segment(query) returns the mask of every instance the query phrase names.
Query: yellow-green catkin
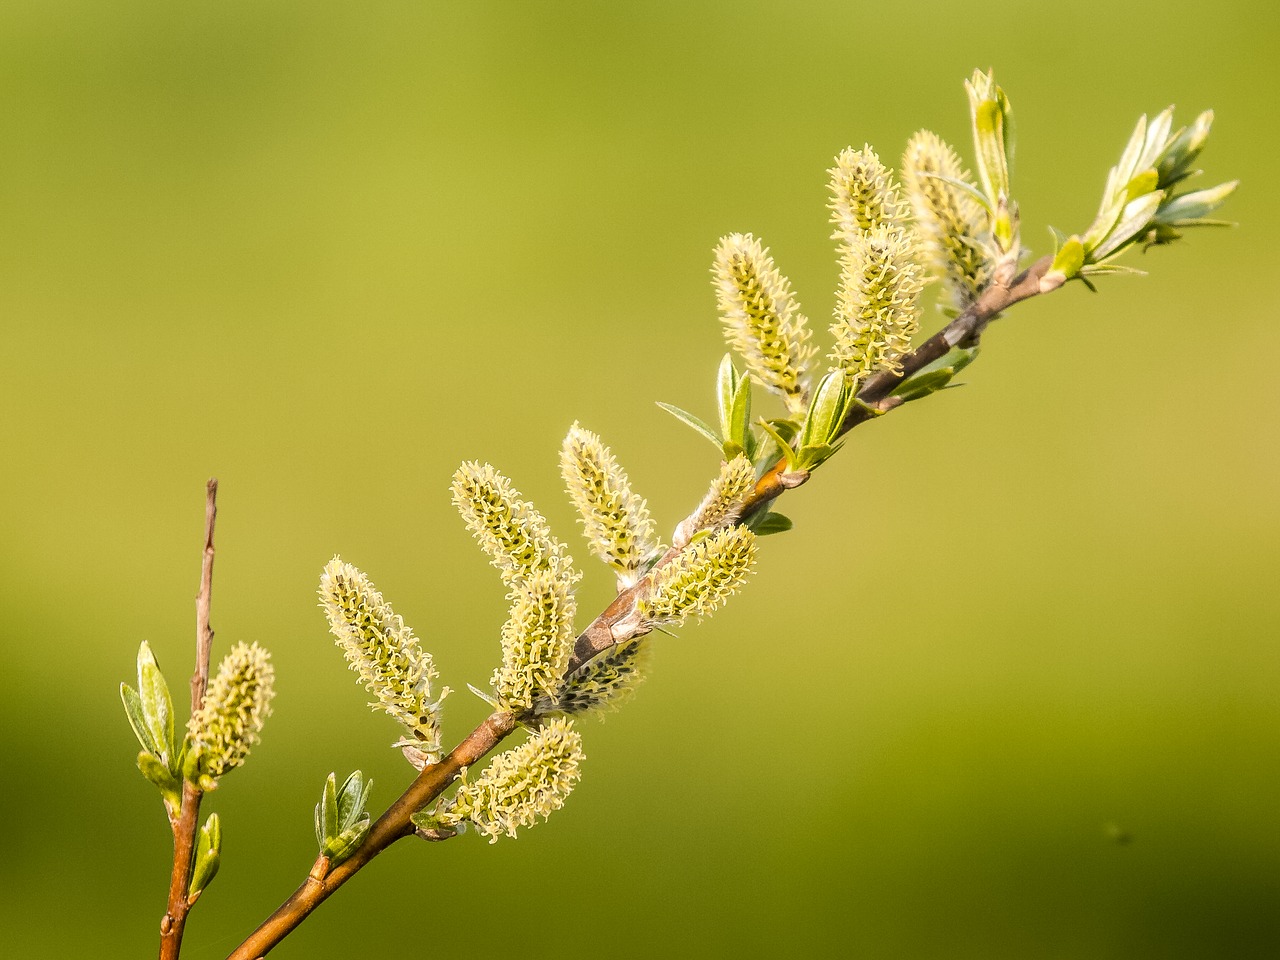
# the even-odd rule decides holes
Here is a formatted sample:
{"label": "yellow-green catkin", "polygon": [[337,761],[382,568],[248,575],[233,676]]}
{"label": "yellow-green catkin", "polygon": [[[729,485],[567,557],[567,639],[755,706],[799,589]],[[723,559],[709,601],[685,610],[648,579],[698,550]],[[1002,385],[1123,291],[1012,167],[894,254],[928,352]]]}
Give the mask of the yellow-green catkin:
{"label": "yellow-green catkin", "polygon": [[943,282],[956,309],[963,310],[975,301],[991,280],[993,265],[986,254],[984,235],[988,233],[988,219],[981,206],[968,192],[946,181],[971,182],[953,148],[931,131],[921,130],[912,137],[903,158],[903,175],[917,227],[924,240],[931,268]]}
{"label": "yellow-green catkin", "polygon": [[633,493],[628,478],[610,451],[597,435],[575,423],[563,441],[560,460],[562,476],[571,500],[580,513],[590,551],[616,571],[620,588],[624,589],[634,584],[661,549],[655,535],[655,526],[644,499]]}
{"label": "yellow-green catkin", "polygon": [[200,773],[216,778],[243,764],[253,745],[259,742],[261,729],[270,712],[270,703],[274,695],[274,672],[269,653],[257,644],[238,643],[224,658],[215,677],[209,682],[202,705],[188,721],[188,732],[193,749],[198,756]]}
{"label": "yellow-green catkin", "polygon": [[577,579],[564,546],[552,536],[545,520],[532,504],[521,499],[509,481],[488,463],[464,462],[454,474],[451,488],[453,501],[469,530],[500,573],[505,583],[510,586],[539,569],[557,570],[571,579]]}
{"label": "yellow-green catkin", "polygon": [[856,237],[862,235],[883,224],[906,226],[907,207],[891,174],[868,144],[860,150],[846,148],[836,158],[835,166],[828,170],[830,198],[831,222],[836,228],[832,236],[844,247]]}
{"label": "yellow-green catkin", "polygon": [[808,405],[807,365],[814,352],[806,321],[792,292],[790,281],[778,271],[767,249],[750,234],[732,234],[721,239],[717,247],[712,271],[719,309],[727,341],[741,355],[754,378],[783,397],[790,414],[803,417]]}
{"label": "yellow-green catkin", "polygon": [[558,712],[577,714],[590,712],[599,713],[615,710],[633,695],[635,689],[645,677],[652,650],[648,636],[615,644],[585,663],[566,679],[554,697],[545,698],[537,703],[535,712],[540,714]]}
{"label": "yellow-green catkin", "polygon": [[694,542],[653,574],[650,590],[641,602],[641,611],[648,625],[664,624],[679,625],[690,616],[703,617],[710,615],[741,587],[754,565],[756,554],[756,537],[750,530],[741,526],[732,526],[710,534]]}
{"label": "yellow-green catkin", "polygon": [[517,828],[533,826],[540,817],[546,819],[562,806],[580,777],[579,765],[583,758],[581,739],[569,718],[558,718],[546,722],[522,744],[497,756],[475,780],[464,780],[449,804],[439,814],[440,822],[453,825],[469,821],[493,843],[502,834],[515,838]]}
{"label": "yellow-green catkin", "polygon": [[440,748],[440,703],[449,692],[446,687],[435,697],[431,685],[438,675],[431,655],[423,650],[418,639],[363,572],[335,556],[323,570],[318,593],[332,633],[357,681],[378,698],[369,705],[392,716],[412,735],[415,747],[437,760]]}
{"label": "yellow-green catkin", "polygon": [[832,327],[835,344],[832,359],[855,386],[877,371],[901,372],[901,357],[910,351],[913,337],[918,330],[923,279],[915,238],[911,233],[884,223],[853,239],[842,259],[840,284],[837,295],[836,322]]}
{"label": "yellow-green catkin", "polygon": [[520,712],[531,710],[536,697],[547,697],[558,688],[568,663],[575,639],[573,624],[576,609],[570,583],[555,571],[538,570],[513,586],[510,616],[501,630],[503,663],[495,671],[490,682],[506,708]]}
{"label": "yellow-green catkin", "polygon": [[719,474],[713,482],[709,491],[695,512],[679,525],[674,538],[676,548],[682,548],[700,531],[718,529],[727,524],[736,521],[743,503],[754,489],[756,481],[754,465],[744,456],[739,456],[730,461],[722,462]]}
{"label": "yellow-green catkin", "polygon": [[835,344],[831,359],[855,386],[879,370],[900,370],[899,358],[909,350],[919,322],[919,298],[923,283],[916,238],[907,220],[908,206],[892,174],[868,145],[861,150],[845,149],[829,172],[831,222],[836,228],[832,237],[838,241],[840,277],[834,323],[831,328]]}

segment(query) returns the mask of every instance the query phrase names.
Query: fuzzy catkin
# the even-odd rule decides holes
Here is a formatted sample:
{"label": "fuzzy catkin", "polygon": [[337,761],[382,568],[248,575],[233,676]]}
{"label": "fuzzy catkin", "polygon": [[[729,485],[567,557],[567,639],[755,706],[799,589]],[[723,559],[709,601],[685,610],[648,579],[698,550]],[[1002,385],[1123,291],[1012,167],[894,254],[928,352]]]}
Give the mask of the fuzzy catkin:
{"label": "fuzzy catkin", "polygon": [[440,745],[440,704],[448,690],[433,698],[432,682],[438,675],[431,655],[422,649],[419,640],[363,572],[335,556],[324,568],[318,593],[334,639],[359,682],[378,699],[369,705],[394,717],[414,738],[418,748],[436,758]]}
{"label": "fuzzy catkin", "polygon": [[679,625],[691,616],[706,617],[723,605],[742,585],[752,569],[756,555],[756,537],[744,526],[732,526],[710,534],[693,543],[655,572],[649,593],[642,602],[643,615],[649,624]]}
{"label": "fuzzy catkin", "polygon": [[645,500],[632,492],[628,478],[610,451],[595,434],[575,422],[563,442],[560,459],[562,476],[571,500],[580,514],[590,551],[617,572],[620,588],[629,587],[637,581],[660,548]]}
{"label": "fuzzy catkin", "polygon": [[841,278],[837,299],[837,320],[831,329],[836,343],[831,357],[850,382],[857,385],[873,373],[883,370],[901,371],[901,357],[910,351],[912,338],[918,330],[923,279],[913,234],[887,225],[879,225],[866,234],[853,237],[842,260]]}
{"label": "fuzzy catkin", "polygon": [[269,653],[257,644],[237,643],[221,662],[217,674],[209,683],[202,705],[188,721],[188,733],[199,758],[202,772],[216,778],[243,764],[253,746],[259,742],[263,724],[271,712],[270,703],[274,695],[274,672]]}
{"label": "fuzzy catkin", "polygon": [[559,686],[569,660],[575,638],[573,624],[576,609],[570,583],[555,571],[539,570],[513,587],[511,611],[501,633],[503,662],[493,673],[491,684],[506,707],[519,711],[530,710],[536,697],[545,697]]}
{"label": "fuzzy catkin", "polygon": [[807,365],[815,350],[808,343],[810,336],[806,321],[792,292],[790,281],[778,271],[767,249],[751,234],[732,234],[721,239],[716,251],[712,272],[726,340],[741,355],[754,378],[783,397],[789,411],[801,416],[807,407]]}
{"label": "fuzzy catkin", "polygon": [[903,175],[918,229],[923,237],[932,270],[943,282],[956,309],[963,310],[976,300],[991,280],[992,265],[985,252],[986,217],[980,205],[968,193],[946,180],[969,182],[969,174],[963,168],[955,151],[937,135],[922,129],[912,137],[903,158]]}
{"label": "fuzzy catkin", "polygon": [[462,464],[455,473],[451,488],[453,501],[470,531],[509,587],[539,569],[555,569],[574,579],[571,562],[563,545],[552,536],[545,520],[532,504],[522,499],[508,480],[489,464],[470,461]]}
{"label": "fuzzy catkin", "polygon": [[580,777],[579,765],[583,758],[581,738],[568,718],[558,718],[546,722],[523,743],[496,756],[474,780],[465,780],[439,816],[441,822],[455,825],[466,820],[472,823],[494,843],[500,835],[515,837],[517,828],[533,826],[540,816],[545,820],[562,806]]}

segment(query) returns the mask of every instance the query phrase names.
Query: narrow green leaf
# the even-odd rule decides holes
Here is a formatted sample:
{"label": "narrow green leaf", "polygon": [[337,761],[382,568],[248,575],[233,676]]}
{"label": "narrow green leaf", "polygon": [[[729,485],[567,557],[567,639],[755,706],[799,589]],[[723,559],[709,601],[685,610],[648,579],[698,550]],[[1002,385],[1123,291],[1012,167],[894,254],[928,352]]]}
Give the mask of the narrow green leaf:
{"label": "narrow green leaf", "polygon": [[773,440],[791,468],[795,468],[798,461],[796,452],[779,431],[768,421],[762,418],[757,422]]}
{"label": "narrow green leaf", "polygon": [[328,857],[331,866],[335,866],[345,861],[361,844],[367,835],[371,821],[369,815],[365,814],[354,825],[335,836],[326,840],[321,849],[322,855]]}
{"label": "narrow green leaf", "polygon": [[721,448],[724,442],[714,429],[704,421],[692,414],[682,409],[666,403],[658,402],[658,406],[709,440],[717,449]]}
{"label": "narrow green leaf", "polygon": [[756,515],[748,525],[757,536],[766,536],[791,530],[793,526],[791,519],[779,513],[769,511]]}
{"label": "narrow green leaf", "polygon": [[801,434],[800,443],[801,448],[811,445],[829,443],[838,429],[844,411],[847,388],[843,371],[832,371],[825,375],[813,397]]}
{"label": "narrow green leaf", "polygon": [[1115,253],[1142,233],[1151,222],[1162,200],[1162,193],[1157,192],[1139,198],[1126,205],[1119,221],[1109,234],[1089,255],[1095,262],[1104,260]]}
{"label": "narrow green leaf", "polygon": [[1153,168],[1148,168],[1138,173],[1126,184],[1125,193],[1126,203],[1157,190],[1159,182],[1158,172]]}
{"label": "narrow green leaf", "polygon": [[327,778],[322,793],[323,814],[322,819],[326,841],[338,834],[340,830],[340,824],[337,800],[336,775],[332,772]]}
{"label": "narrow green leaf", "polygon": [[364,781],[361,771],[357,770],[348,777],[338,792],[337,807],[339,830],[346,830],[351,828],[365,811],[365,807],[373,781]]}
{"label": "narrow green leaf", "polygon": [[717,373],[717,402],[722,434],[727,440],[732,437],[730,426],[732,419],[731,412],[735,390],[738,380],[738,376],[732,361],[732,355],[726,353],[719,366]]}
{"label": "narrow green leaf", "polygon": [[162,748],[154,752],[167,762],[174,752],[174,722],[172,702],[167,684],[156,662],[149,645],[144,641],[140,646],[137,660],[138,682],[138,692],[144,718],[154,742]]}
{"label": "narrow green leaf", "polygon": [[137,692],[126,684],[122,683],[120,690],[123,703],[128,721],[139,743],[145,751],[155,754],[163,753],[163,746],[154,741],[145,717],[141,700]]}
{"label": "narrow green leaf", "polygon": [[1199,222],[1210,213],[1220,207],[1239,185],[1239,181],[1235,180],[1209,188],[1176,196],[1161,207],[1155,217],[1156,222],[1175,226],[1203,225]]}
{"label": "narrow green leaf", "polygon": [[193,902],[203,891],[216,875],[220,866],[221,830],[218,814],[212,813],[199,831],[188,895],[189,900]]}
{"label": "narrow green leaf", "polygon": [[1116,168],[1117,179],[1119,183],[1127,184],[1138,170],[1138,164],[1145,141],[1147,122],[1147,118],[1144,113],[1139,119]]}
{"label": "narrow green leaf", "polygon": [[740,378],[731,397],[727,418],[724,424],[726,441],[736,444],[746,453],[749,443],[752,382],[749,372]]}

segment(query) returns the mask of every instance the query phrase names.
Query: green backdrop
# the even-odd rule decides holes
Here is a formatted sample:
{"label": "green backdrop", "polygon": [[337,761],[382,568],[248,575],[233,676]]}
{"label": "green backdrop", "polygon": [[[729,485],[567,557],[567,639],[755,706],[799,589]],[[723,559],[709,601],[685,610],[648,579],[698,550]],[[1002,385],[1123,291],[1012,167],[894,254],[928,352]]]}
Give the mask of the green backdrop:
{"label": "green backdrop", "polygon": [[[0,629],[3,645],[0,949],[7,957],[143,957],[155,951],[170,845],[157,794],[138,774],[117,691],[146,638],[177,689],[190,669],[204,479],[222,480],[214,611],[218,647],[255,639],[275,652],[279,695],[261,747],[208,803],[224,819],[224,867],[189,924],[185,958],[221,958],[302,878],[314,855],[311,812],[326,773],[364,769],[385,805],[409,778],[389,719],[371,714],[327,636],[313,593],[321,566],[336,552],[368,571],[431,648],[451,687],[447,731],[460,737],[486,710],[464,687],[486,681],[495,659],[504,591],[448,504],[448,477],[463,458],[489,459],[515,480],[585,559],[555,467],[559,440],[575,418],[604,435],[667,530],[697,501],[716,466],[713,449],[653,406],[661,399],[707,414],[721,343],[707,271],[716,238],[734,230],[763,235],[820,329],[835,297],[823,172],[839,148],[869,141],[888,159],[923,125],[968,149],[963,77],[993,65],[1020,122],[1016,184],[1027,242],[1044,253],[1052,226],[1082,230],[1136,116],[1177,102],[1182,120],[1213,106],[1219,121],[1204,160],[1211,180],[1244,180],[1224,214],[1241,223],[1129,261],[1152,272],[1023,304],[993,328],[966,385],[856,431],[844,453],[785,504],[796,531],[765,542],[757,577],[717,619],[661,642],[652,676],[627,710],[585,729],[586,777],[563,811],[516,841],[396,845],[279,949],[280,958],[371,956],[527,957],[1258,958],[1280,955],[1280,717],[1275,270],[1265,234],[1277,217],[1277,13],[1265,2],[1204,4],[516,3],[18,0],[0,7]],[[579,595],[585,613],[612,595],[604,568],[592,567]]]}

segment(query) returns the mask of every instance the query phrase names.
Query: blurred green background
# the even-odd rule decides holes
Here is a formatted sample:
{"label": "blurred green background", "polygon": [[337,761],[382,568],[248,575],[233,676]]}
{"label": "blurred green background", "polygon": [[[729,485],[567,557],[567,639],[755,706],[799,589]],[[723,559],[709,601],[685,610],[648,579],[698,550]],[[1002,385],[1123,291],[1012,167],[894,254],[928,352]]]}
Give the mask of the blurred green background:
{"label": "blurred green background", "polygon": [[[586,727],[587,775],[563,812],[516,841],[397,845],[311,919],[276,955],[533,957],[1251,958],[1280,956],[1280,654],[1275,269],[1261,237],[1277,217],[1277,8],[1264,2],[1048,4],[503,3],[21,0],[0,6],[0,565],[4,846],[0,914],[5,956],[140,957],[154,952],[171,843],[155,791],[139,776],[117,692],[145,638],[178,689],[190,669],[204,479],[222,480],[214,618],[219,648],[253,638],[273,649],[279,675],[276,713],[252,759],[211,800],[225,831],[223,871],[191,919],[184,958],[221,958],[301,880],[314,855],[311,812],[326,773],[363,768],[383,805],[409,780],[389,719],[370,713],[328,638],[313,595],[320,567],[335,551],[367,570],[433,650],[451,687],[448,730],[460,737],[486,710],[464,687],[488,680],[504,593],[447,502],[449,474],[463,458],[489,459],[515,480],[585,558],[556,469],[557,444],[574,418],[605,436],[668,531],[702,494],[716,454],[652,402],[710,411],[712,374],[723,351],[706,270],[716,238],[735,229],[764,236],[820,329],[835,299],[823,173],[837,149],[870,141],[890,160],[922,125],[968,149],[963,77],[994,65],[1020,121],[1016,183],[1028,244],[1048,249],[1047,225],[1082,230],[1136,116],[1177,102],[1182,119],[1217,110],[1204,184],[1243,178],[1225,215],[1241,223],[1132,260],[1152,272],[1023,304],[991,331],[968,385],[858,430],[844,453],[784,505],[796,532],[767,541],[757,578],[717,619],[662,642],[652,677],[626,711]],[[579,595],[586,614],[612,596],[604,568],[592,567]]]}

